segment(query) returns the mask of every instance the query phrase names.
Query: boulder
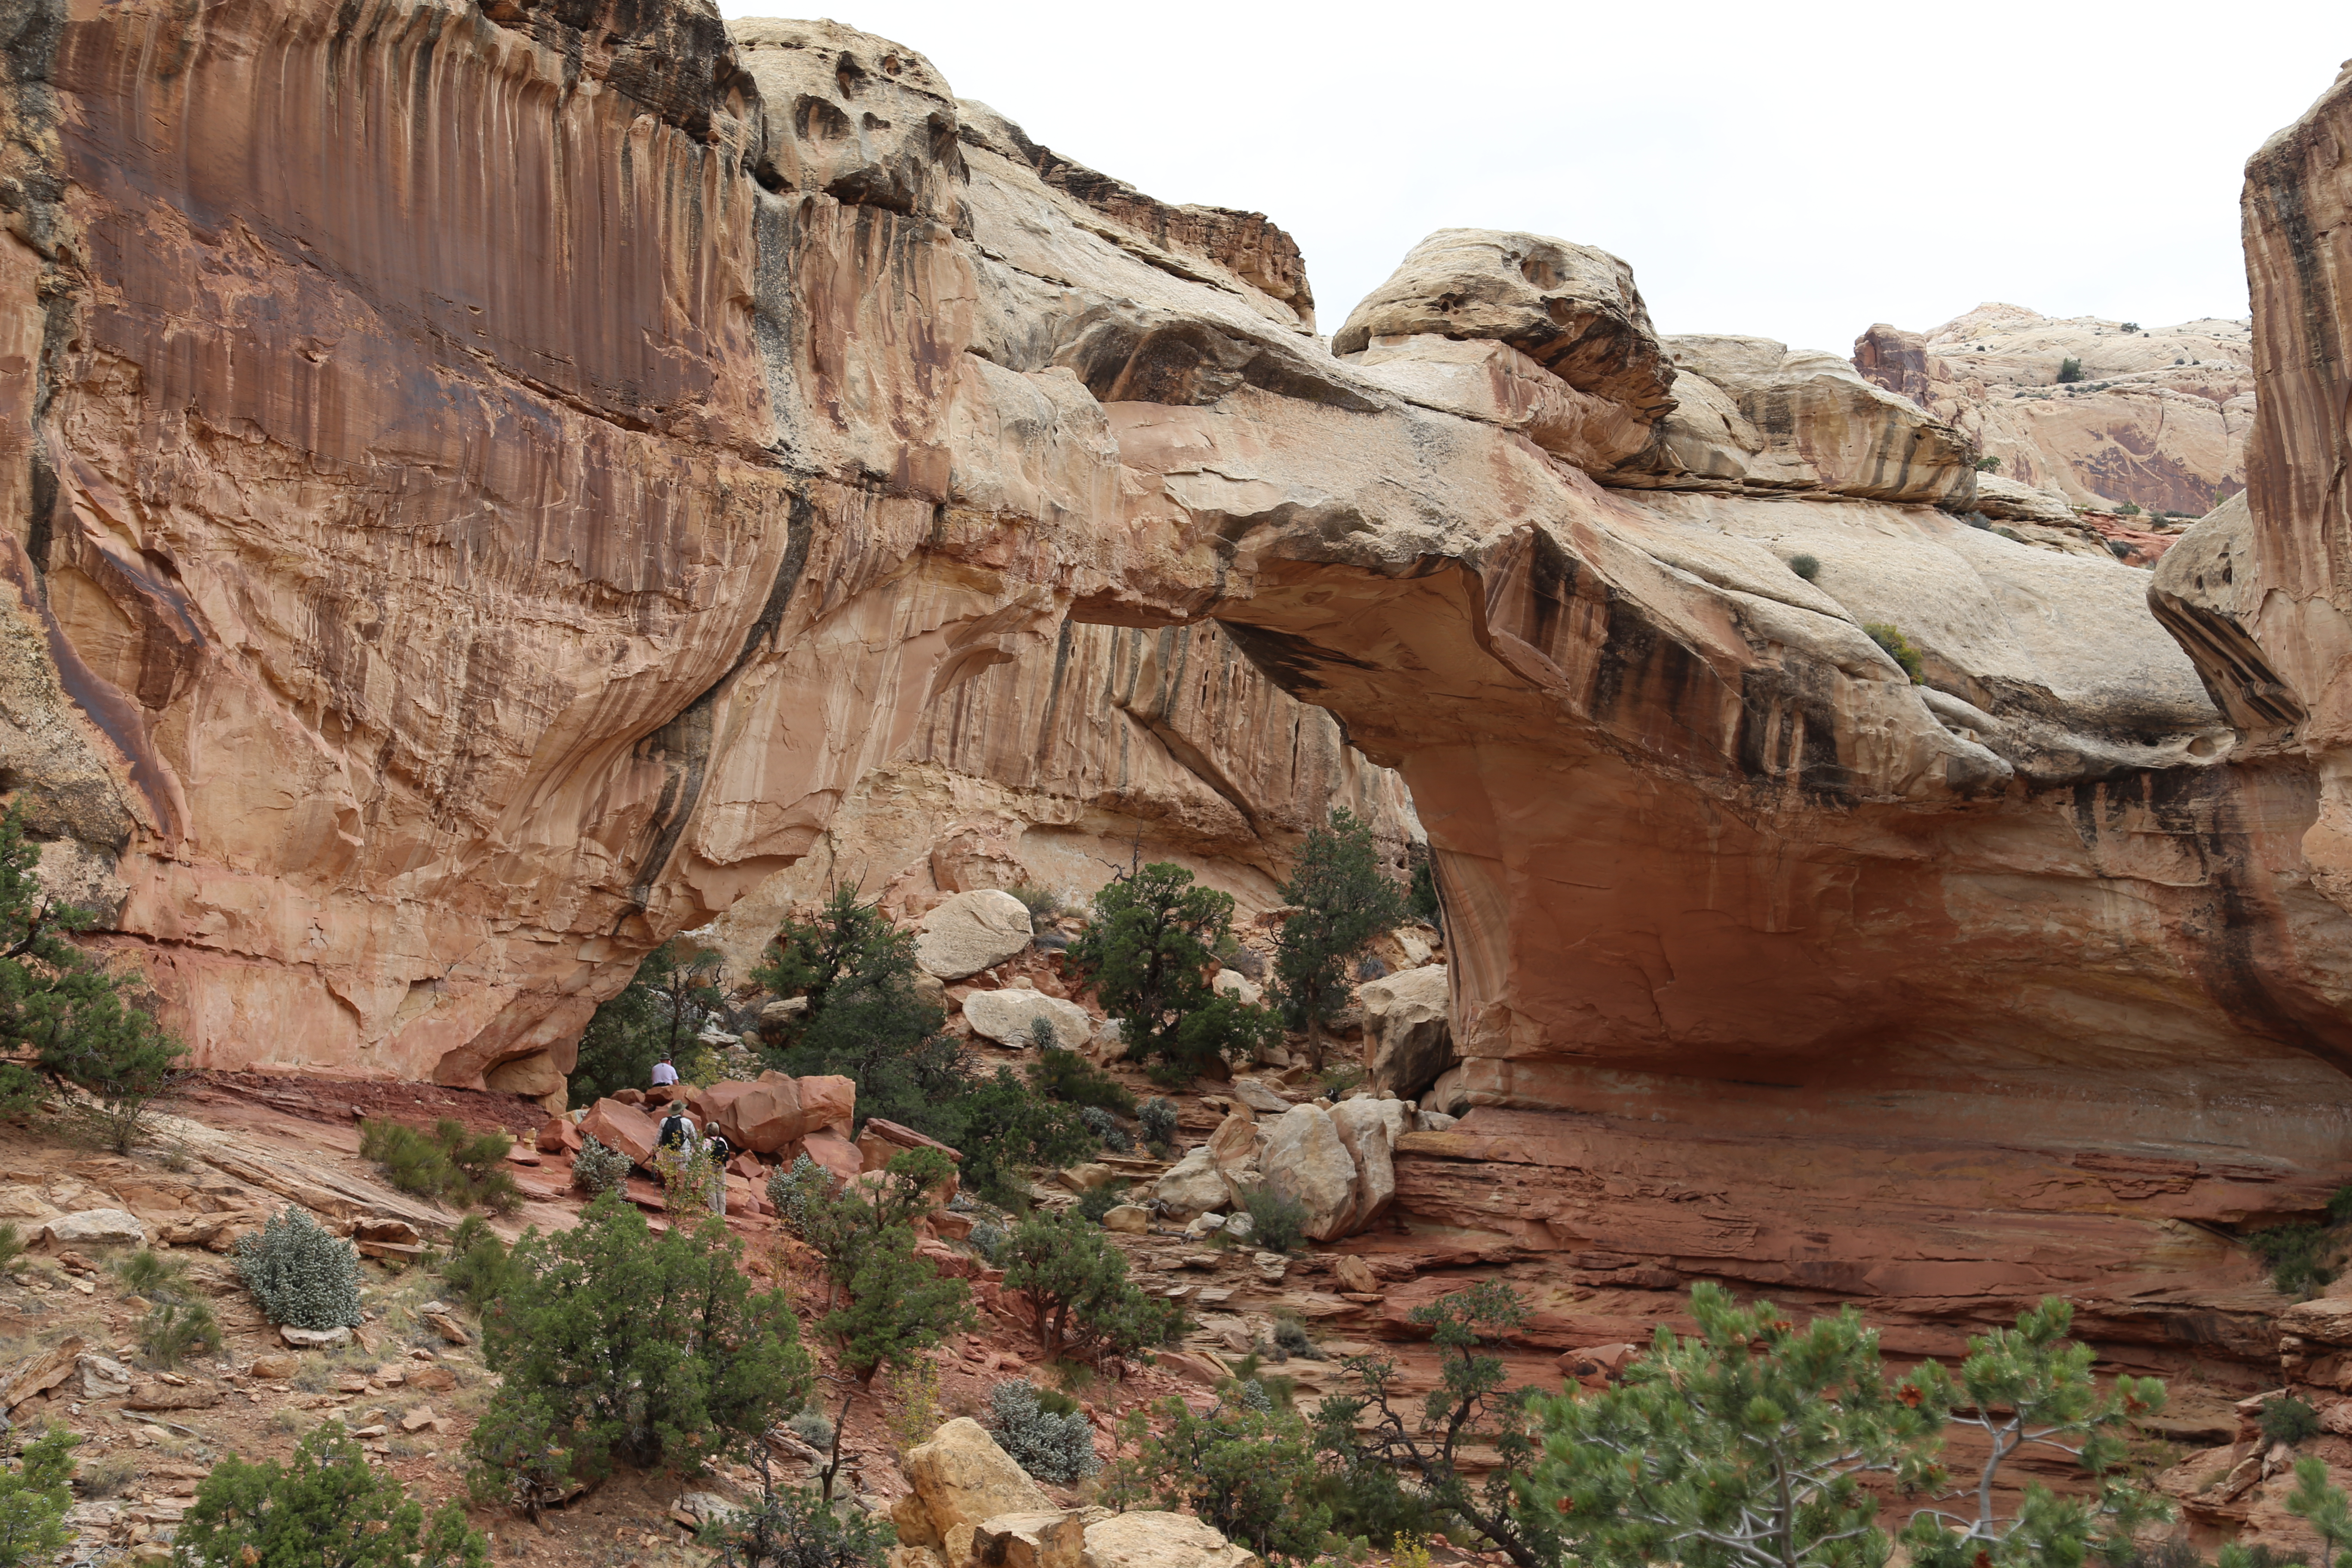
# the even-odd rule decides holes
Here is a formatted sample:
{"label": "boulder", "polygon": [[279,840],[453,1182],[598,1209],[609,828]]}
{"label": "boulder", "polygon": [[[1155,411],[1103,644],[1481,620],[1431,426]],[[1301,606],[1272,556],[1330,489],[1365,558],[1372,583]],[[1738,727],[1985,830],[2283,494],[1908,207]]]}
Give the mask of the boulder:
{"label": "boulder", "polygon": [[144,1246],[147,1240],[146,1229],[137,1216],[124,1209],[99,1208],[58,1215],[44,1224],[40,1235],[51,1243],[61,1245]]}
{"label": "boulder", "polygon": [[940,1426],[929,1440],[907,1451],[902,1468],[913,1489],[894,1507],[891,1516],[904,1544],[935,1547],[945,1545],[949,1532],[960,1526],[972,1527],[1007,1514],[1046,1514],[1057,1511],[1049,1497],[995,1442],[987,1431],[968,1417],[959,1417]]}
{"label": "boulder", "polygon": [[[866,1172],[884,1170],[889,1159],[899,1152],[915,1148],[930,1148],[943,1152],[953,1164],[962,1163],[961,1152],[897,1122],[879,1118],[869,1118],[855,1142]],[[952,1189],[952,1176],[949,1184]]]}
{"label": "boulder", "polygon": [[1150,1215],[1149,1209],[1131,1204],[1121,1204],[1107,1211],[1102,1221],[1103,1229],[1124,1234],[1143,1235],[1149,1233]]}
{"label": "boulder", "polygon": [[1328,1111],[1312,1104],[1295,1106],[1271,1124],[1268,1143],[1260,1162],[1266,1187],[1300,1204],[1307,1210],[1306,1234],[1314,1239],[1328,1241],[1346,1233],[1354,1212],[1357,1194],[1357,1169]]}
{"label": "boulder", "polygon": [[131,1370],[115,1359],[89,1352],[78,1357],[75,1363],[80,1380],[82,1396],[86,1399],[117,1397],[130,1393],[132,1380]]}
{"label": "boulder", "polygon": [[1153,1194],[1170,1218],[1179,1221],[1225,1207],[1231,1200],[1223,1177],[1204,1149],[1194,1149],[1159,1176]]}
{"label": "boulder", "polygon": [[0,1375],[0,1411],[10,1410],[24,1400],[58,1386],[76,1372],[87,1342],[79,1336],[69,1336],[54,1347],[19,1362]]}
{"label": "boulder", "polygon": [[1405,961],[1404,968],[1423,966],[1429,963],[1433,952],[1432,940],[1436,934],[1432,928],[1424,924],[1410,924],[1393,929],[1390,934]]}
{"label": "boulder", "polygon": [[761,1031],[782,1031],[803,1018],[808,1014],[810,1004],[805,995],[772,1000],[762,1005],[759,1011],[758,1019]]}
{"label": "boulder", "polygon": [[1359,1098],[1341,1102],[1329,1111],[1334,1128],[1356,1167],[1356,1205],[1348,1226],[1349,1231],[1361,1230],[1386,1214],[1396,1194],[1392,1156],[1397,1139],[1412,1127],[1402,1101]]}
{"label": "boulder", "polygon": [[769,1071],[751,1082],[729,1081],[712,1086],[699,1097],[709,1109],[709,1119],[733,1147],[758,1153],[780,1154],[806,1133],[807,1119],[798,1080],[782,1072]]}
{"label": "boulder", "polygon": [[613,1098],[599,1099],[578,1126],[583,1138],[593,1137],[604,1146],[625,1153],[635,1164],[646,1165],[652,1157],[658,1134],[658,1122],[640,1109]]}
{"label": "boulder", "polygon": [[1254,1078],[1236,1078],[1230,1086],[1233,1098],[1255,1111],[1278,1116],[1291,1109],[1294,1102],[1263,1081]]}
{"label": "boulder", "polygon": [[279,1325],[278,1331],[281,1341],[290,1348],[298,1350],[337,1348],[352,1342],[352,1331],[349,1326],[339,1326],[324,1330],[310,1330],[289,1325]]}
{"label": "boulder", "polygon": [[1352,1256],[1341,1256],[1332,1262],[1332,1275],[1342,1291],[1356,1294],[1371,1294],[1377,1290],[1378,1281],[1370,1266],[1362,1258]]}
{"label": "boulder", "polygon": [[963,1002],[962,1014],[976,1033],[1004,1045],[1024,1047],[1034,1044],[1033,1024],[1042,1016],[1051,1025],[1055,1047],[1073,1049],[1088,1042],[1093,1033],[1093,1017],[1080,1005],[1026,987],[1017,986],[973,993]]}
{"label": "boulder", "polygon": [[1675,374],[1654,330],[1628,264],[1605,251],[1534,234],[1458,228],[1433,232],[1413,247],[1389,279],[1358,303],[1331,343],[1335,354],[1360,354],[1381,340],[1426,336],[1506,342],[1570,387],[1618,408],[1625,418],[1645,425],[1673,408]]}
{"label": "boulder", "polygon": [[1450,1029],[1449,970],[1444,965],[1429,964],[1398,973],[1362,985],[1356,994],[1362,1007],[1371,1085],[1406,1098],[1417,1098],[1457,1061]]}
{"label": "boulder", "polygon": [[1232,997],[1245,1005],[1255,1005],[1263,1002],[1265,987],[1233,969],[1222,967],[1213,978],[1212,984],[1213,991],[1220,995]]}
{"label": "boulder", "polygon": [[556,1115],[548,1118],[536,1135],[535,1147],[543,1154],[577,1153],[582,1147],[582,1138],[578,1126],[567,1117]]}
{"label": "boulder", "polygon": [[856,1080],[839,1074],[804,1077],[796,1080],[803,1116],[806,1128],[812,1132],[823,1130],[845,1142],[850,1138],[856,1112]]}
{"label": "boulder", "polygon": [[1085,1546],[1085,1527],[1076,1512],[1058,1511],[1003,1514],[981,1522],[973,1531],[967,1561],[971,1568],[1080,1568]]}
{"label": "boulder", "polygon": [[944,982],[962,979],[1021,953],[1032,942],[1034,932],[1028,908],[1010,894],[992,888],[956,894],[926,913],[917,924],[916,959],[922,970]]}
{"label": "boulder", "polygon": [[1099,1519],[1085,1527],[1082,1568],[1253,1568],[1259,1561],[1254,1554],[1227,1542],[1214,1528],[1192,1515],[1153,1510],[1132,1510]]}
{"label": "boulder", "polygon": [[828,1131],[812,1133],[802,1142],[801,1150],[841,1182],[852,1181],[864,1171],[863,1158],[856,1148],[847,1139]]}
{"label": "boulder", "polygon": [[1237,1172],[1254,1167],[1258,1160],[1261,1142],[1260,1130],[1254,1114],[1244,1108],[1228,1113],[1202,1147],[1210,1161],[1223,1172]]}

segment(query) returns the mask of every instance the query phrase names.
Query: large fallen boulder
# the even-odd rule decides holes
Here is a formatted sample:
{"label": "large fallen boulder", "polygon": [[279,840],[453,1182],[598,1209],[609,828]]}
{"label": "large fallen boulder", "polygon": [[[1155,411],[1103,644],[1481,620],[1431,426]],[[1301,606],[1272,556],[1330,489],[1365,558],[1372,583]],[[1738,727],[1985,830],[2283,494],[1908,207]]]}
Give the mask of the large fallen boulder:
{"label": "large fallen boulder", "polygon": [[1356,994],[1363,1011],[1372,1086],[1407,1099],[1418,1099],[1456,1061],[1449,1023],[1450,982],[1446,965],[1431,964],[1398,973],[1362,985]]}
{"label": "large fallen boulder", "polygon": [[943,981],[961,980],[1014,956],[1026,949],[1034,936],[1029,910],[1017,898],[998,889],[979,889],[952,896],[924,915],[917,925],[916,959],[921,969]]}
{"label": "large fallen boulder", "polygon": [[899,1123],[877,1117],[869,1117],[855,1143],[866,1172],[882,1171],[895,1154],[919,1147],[940,1150],[954,1163],[961,1163],[963,1157],[960,1151]]}
{"label": "large fallen boulder", "polygon": [[1099,1519],[1086,1527],[1082,1568],[1250,1568],[1260,1561],[1254,1554],[1230,1542],[1212,1526],[1192,1515],[1155,1510],[1131,1510]]}
{"label": "large fallen boulder", "polygon": [[1355,1203],[1346,1228],[1350,1232],[1363,1229],[1385,1215],[1396,1195],[1392,1156],[1397,1139],[1411,1128],[1410,1119],[1401,1100],[1382,1100],[1366,1096],[1345,1100],[1331,1110],[1333,1126],[1356,1167]]}
{"label": "large fallen boulder", "polygon": [[839,1074],[804,1077],[796,1080],[803,1121],[809,1135],[823,1131],[846,1142],[851,1136],[856,1110],[856,1084],[853,1079]]}
{"label": "large fallen boulder", "polygon": [[1194,1216],[1223,1208],[1232,1200],[1223,1173],[1205,1148],[1195,1148],[1160,1175],[1154,1187],[1154,1196],[1168,1217],[1181,1223]]}
{"label": "large fallen boulder", "polygon": [[957,1527],[975,1528],[1001,1515],[1059,1512],[1047,1494],[998,1446],[987,1431],[970,1418],[961,1416],[940,1426],[929,1440],[907,1451],[902,1468],[913,1489],[896,1503],[890,1515],[903,1544],[940,1548]]}
{"label": "large fallen boulder", "polygon": [[1268,1142],[1260,1161],[1266,1188],[1300,1205],[1306,1211],[1305,1232],[1312,1239],[1328,1241],[1346,1233],[1354,1214],[1357,1188],[1357,1165],[1340,1138],[1330,1113],[1313,1104],[1295,1105],[1270,1124]]}
{"label": "large fallen boulder", "polygon": [[734,1147],[767,1154],[781,1154],[803,1138],[808,1127],[798,1080],[782,1072],[771,1071],[750,1082],[728,1081],[711,1086],[697,1095],[696,1106]]}
{"label": "large fallen boulder", "polygon": [[40,1234],[47,1241],[59,1245],[144,1246],[147,1238],[144,1226],[135,1215],[120,1208],[99,1208],[58,1215],[45,1224]]}
{"label": "large fallen boulder", "polygon": [[974,992],[963,1002],[962,1014],[976,1033],[1004,1045],[1024,1047],[1036,1044],[1034,1025],[1042,1017],[1051,1027],[1055,1047],[1073,1049],[1089,1041],[1093,1032],[1093,1018],[1081,1005],[1045,994],[1024,984],[1002,989]]}
{"label": "large fallen boulder", "polygon": [[1049,1512],[1004,1514],[988,1520],[974,1528],[967,1563],[971,1568],[1080,1568],[1085,1546],[1085,1529],[1078,1513],[1057,1510]]}
{"label": "large fallen boulder", "polygon": [[598,1100],[578,1125],[583,1139],[593,1137],[605,1147],[619,1150],[640,1166],[650,1163],[658,1135],[658,1122],[642,1110],[609,1098]]}

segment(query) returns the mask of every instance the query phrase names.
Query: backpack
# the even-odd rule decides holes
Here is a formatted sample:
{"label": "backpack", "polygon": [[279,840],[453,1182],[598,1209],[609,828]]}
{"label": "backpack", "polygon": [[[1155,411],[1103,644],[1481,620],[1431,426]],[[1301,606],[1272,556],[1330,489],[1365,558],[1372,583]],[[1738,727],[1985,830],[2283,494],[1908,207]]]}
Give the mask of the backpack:
{"label": "backpack", "polygon": [[723,1167],[731,1156],[731,1147],[724,1137],[713,1132],[706,1136],[705,1145],[716,1164]]}
{"label": "backpack", "polygon": [[660,1123],[657,1138],[657,1148],[683,1147],[687,1140],[688,1122],[683,1115],[672,1114]]}

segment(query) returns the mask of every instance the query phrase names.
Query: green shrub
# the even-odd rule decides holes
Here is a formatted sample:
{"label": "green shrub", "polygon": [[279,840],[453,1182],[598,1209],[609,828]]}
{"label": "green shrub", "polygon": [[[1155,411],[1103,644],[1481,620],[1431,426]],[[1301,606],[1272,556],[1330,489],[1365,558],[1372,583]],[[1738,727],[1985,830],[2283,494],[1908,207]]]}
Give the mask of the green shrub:
{"label": "green shrub", "polygon": [[1328,824],[1310,830],[1296,857],[1292,876],[1277,889],[1278,895],[1296,910],[1276,931],[1275,966],[1277,988],[1292,1021],[1306,1025],[1309,1066],[1323,1067],[1324,1026],[1353,999],[1349,972],[1374,937],[1398,924],[1406,915],[1404,890],[1386,872],[1370,824],[1339,808],[1332,812]]}
{"label": "green shrub", "polygon": [[1976,460],[1974,466],[1978,472],[1997,472],[2000,468],[2003,460],[1994,456],[1980,456]]}
{"label": "green shrub", "polygon": [[2063,357],[2055,377],[2056,382],[2062,384],[2081,383],[2085,377],[2079,359],[2072,357]]}
{"label": "green shrub", "polygon": [[1215,992],[1206,976],[1221,945],[1228,942],[1234,901],[1229,894],[1196,885],[1192,872],[1171,863],[1150,863],[1118,876],[1095,894],[1092,921],[1067,952],[1067,961],[1095,989],[1105,1009],[1118,1020],[1131,1057],[1168,1081],[1181,1081],[1224,1059],[1244,1058],[1280,1033],[1279,1016]]}
{"label": "green shrub", "polygon": [[1138,1422],[1129,1429],[1141,1438],[1136,1457],[1121,1463],[1108,1489],[1112,1495],[1156,1500],[1162,1508],[1190,1510],[1236,1543],[1265,1557],[1305,1561],[1317,1557],[1330,1515],[1318,1498],[1319,1472],[1306,1425],[1294,1412],[1246,1395],[1247,1384],[1229,1384],[1213,1408],[1197,1413],[1177,1398],[1163,1399],[1156,1408],[1156,1432]]}
{"label": "green shrub", "polygon": [[1307,1360],[1321,1361],[1327,1359],[1324,1353],[1316,1344],[1306,1328],[1296,1317],[1280,1316],[1276,1319],[1272,1335],[1274,1342],[1285,1354]]}
{"label": "green shrub", "polygon": [[403,1191],[463,1206],[486,1206],[504,1215],[520,1206],[520,1192],[503,1162],[514,1141],[505,1132],[471,1133],[457,1120],[442,1119],[430,1132],[389,1121],[372,1120],[362,1122],[362,1156],[381,1164],[394,1185]]}
{"label": "green shrub", "polygon": [[2120,330],[2125,332],[2138,332],[2142,330],[2140,324],[2135,321],[2121,322]]}
{"label": "green shrub", "polygon": [[797,1413],[785,1424],[788,1429],[821,1453],[828,1451],[834,1442],[835,1426],[821,1409],[813,1407]]}
{"label": "green shrub", "polygon": [[22,1448],[15,1467],[0,1470],[0,1568],[16,1568],[27,1563],[46,1563],[55,1558],[67,1544],[63,1516],[74,1503],[70,1485],[77,1468],[70,1451],[81,1439],[62,1426],[52,1428]]}
{"label": "green shrub", "polygon": [[2271,1268],[2273,1286],[2281,1293],[2297,1300],[2312,1297],[2336,1278],[2343,1257],[2341,1245],[2330,1231],[2307,1222],[2297,1222],[2252,1232],[2243,1238],[2247,1246]]}
{"label": "green shrub", "polygon": [[1864,632],[1901,667],[1913,684],[1922,684],[1924,664],[1921,653],[1897,626],[1887,623],[1868,623],[1864,627]]}
{"label": "green shrub", "polygon": [[914,1221],[933,1206],[937,1191],[956,1173],[953,1163],[939,1150],[917,1147],[891,1156],[878,1183],[848,1184],[838,1195],[828,1194],[829,1174],[803,1174],[797,1164],[777,1204],[791,1228],[824,1259],[828,1283],[825,1314],[817,1327],[837,1345],[844,1368],[866,1382],[884,1364],[904,1367],[920,1352],[970,1321],[969,1290],[961,1280],[944,1277],[915,1253]]}
{"label": "green shrub", "polygon": [[591,1135],[583,1135],[583,1148],[573,1160],[572,1186],[593,1197],[623,1185],[634,1166],[626,1152],[606,1146]]}
{"label": "green shrub", "polygon": [[1304,1243],[1308,1215],[1303,1204],[1263,1184],[1244,1194],[1243,1206],[1252,1221],[1249,1242],[1259,1249],[1294,1254]]}
{"label": "green shrub", "polygon": [[1817,580],[1821,568],[1821,563],[1818,558],[1809,552],[1800,552],[1790,557],[1787,564],[1792,573],[1801,579],[1810,583]]}
{"label": "green shrub", "polygon": [[1095,1065],[1070,1049],[1049,1048],[1042,1050],[1028,1069],[1027,1078],[1033,1090],[1049,1100],[1084,1107],[1096,1107],[1124,1116],[1133,1116],[1138,1107],[1131,1093]]}
{"label": "green shrub", "polygon": [[804,1488],[775,1488],[764,1452],[761,1456],[762,1497],[748,1509],[732,1511],[705,1526],[700,1543],[716,1551],[721,1568],[881,1568],[897,1539],[894,1527],[854,1506],[837,1510],[816,1492]]}
{"label": "green shrub", "polygon": [[1040,1213],[1025,1218],[1010,1237],[1003,1289],[1024,1294],[1030,1303],[1045,1360],[1135,1358],[1152,1346],[1166,1342],[1181,1329],[1182,1311],[1176,1304],[1148,1297],[1128,1281],[1126,1258],[1097,1227],[1076,1216]]}
{"label": "green shrub", "polygon": [[1138,1112],[1139,1127],[1146,1144],[1163,1157],[1171,1150],[1178,1129],[1179,1114],[1177,1107],[1166,1098],[1156,1097],[1143,1103]]}
{"label": "green shrub", "polygon": [[467,1527],[462,1508],[452,1500],[428,1519],[395,1476],[374,1469],[338,1421],[330,1421],[300,1442],[289,1466],[272,1460],[254,1464],[230,1455],[204,1480],[175,1537],[173,1561],[197,1568],[292,1568],[298,1564],[332,1564],[336,1568],[487,1568],[489,1559],[484,1536]]}
{"label": "green shrub", "polygon": [[2142,510],[2135,502],[2126,500],[2116,508],[2118,516],[2139,516]]}
{"label": "green shrub", "polygon": [[2258,1424],[2265,1444],[2298,1444],[2318,1436],[2321,1428],[2319,1413],[2312,1405],[2298,1397],[2285,1395],[2265,1401],[2260,1410]]}
{"label": "green shrub", "polygon": [[1414,843],[1408,847],[1411,873],[1406,900],[1408,913],[1434,925],[1441,920],[1442,912],[1434,872],[1433,854],[1425,844]]}
{"label": "green shrub", "polygon": [[235,1251],[236,1267],[269,1322],[308,1330],[328,1330],[362,1322],[358,1287],[358,1255],[351,1244],[330,1235],[305,1213],[290,1205],[257,1231],[238,1237]]}
{"label": "green shrub", "polygon": [[467,1215],[451,1235],[448,1256],[438,1270],[454,1295],[480,1310],[489,1307],[503,1292],[511,1271],[509,1249],[478,1215]]}
{"label": "green shrub", "polygon": [[112,1264],[112,1270],[126,1289],[137,1294],[152,1297],[177,1294],[187,1268],[185,1260],[167,1258],[149,1247],[143,1247],[120,1258]]}
{"label": "green shrub", "polygon": [[1120,1122],[1108,1110],[1090,1105],[1079,1108],[1079,1120],[1088,1131],[1100,1141],[1106,1150],[1121,1154],[1131,1153],[1135,1146],[1133,1137]]}
{"label": "green shrub", "polygon": [[27,1250],[20,1230],[15,1222],[0,1223],[0,1269],[6,1269]]}
{"label": "green shrub", "polygon": [[975,1223],[967,1242],[981,1258],[993,1267],[1001,1262],[1011,1237],[1001,1226],[988,1220]]}
{"label": "green shrub", "polygon": [[805,1403],[812,1385],[809,1358],[797,1342],[797,1324],[785,1291],[755,1292],[739,1266],[741,1247],[719,1220],[655,1237],[637,1209],[608,1193],[589,1205],[575,1227],[550,1236],[529,1231],[512,1250],[509,1283],[484,1319],[486,1360],[502,1380],[471,1442],[478,1497],[505,1496],[533,1513],[573,1479],[596,1479],[622,1460],[646,1469],[661,1463],[692,1474],[715,1457],[735,1450]]}
{"label": "green shrub", "polygon": [[206,1303],[164,1300],[152,1307],[142,1321],[138,1332],[142,1353],[150,1363],[166,1369],[175,1367],[184,1357],[200,1352],[217,1352],[222,1343],[222,1334],[211,1308]]}
{"label": "green shrub", "polygon": [[1109,1183],[1088,1190],[1081,1194],[1074,1211],[1086,1220],[1098,1225],[1112,1208],[1118,1206],[1126,1200],[1120,1186]]}
{"label": "green shrub", "polygon": [[119,1154],[126,1154],[144,1137],[156,1103],[178,1084],[186,1047],[124,997],[124,984],[68,939],[94,922],[92,912],[55,900],[38,880],[39,845],[29,832],[21,799],[0,816],[0,1116],[22,1117],[43,1100],[49,1085],[74,1091],[63,1097],[68,1122]]}
{"label": "green shrub", "polygon": [[828,1199],[833,1184],[832,1173],[804,1152],[798,1155],[791,1167],[780,1167],[769,1175],[766,1184],[766,1195],[788,1232],[806,1239],[812,1225],[813,1205]]}
{"label": "green shrub", "polygon": [[1091,1425],[1084,1415],[1067,1408],[1058,1412],[1045,1405],[1035,1386],[1024,1377],[997,1384],[990,1390],[990,1426],[999,1446],[1028,1474],[1055,1484],[1071,1485],[1097,1473],[1101,1468]]}

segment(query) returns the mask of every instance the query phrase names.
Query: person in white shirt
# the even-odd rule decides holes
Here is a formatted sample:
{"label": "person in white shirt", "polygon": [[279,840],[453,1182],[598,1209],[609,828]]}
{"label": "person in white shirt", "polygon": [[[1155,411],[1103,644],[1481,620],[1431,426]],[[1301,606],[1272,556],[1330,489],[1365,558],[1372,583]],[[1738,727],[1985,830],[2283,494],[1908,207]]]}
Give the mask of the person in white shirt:
{"label": "person in white shirt", "polygon": [[678,1075],[667,1056],[664,1056],[653,1067],[651,1077],[653,1086],[658,1088],[677,1085],[678,1081]]}

